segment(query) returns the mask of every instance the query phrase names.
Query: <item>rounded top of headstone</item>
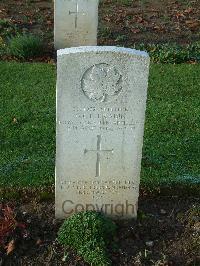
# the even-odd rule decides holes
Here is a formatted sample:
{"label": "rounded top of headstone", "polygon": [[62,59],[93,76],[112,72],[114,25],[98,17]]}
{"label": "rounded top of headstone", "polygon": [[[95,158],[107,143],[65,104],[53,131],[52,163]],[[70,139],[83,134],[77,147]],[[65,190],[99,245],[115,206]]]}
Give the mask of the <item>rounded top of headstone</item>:
{"label": "rounded top of headstone", "polygon": [[95,52],[105,52],[122,53],[132,55],[140,56],[144,57],[149,58],[149,56],[147,52],[134,49],[121,47],[111,46],[81,46],[79,47],[73,47],[69,48],[61,49],[57,51],[57,56],[59,56],[76,53],[80,53]]}

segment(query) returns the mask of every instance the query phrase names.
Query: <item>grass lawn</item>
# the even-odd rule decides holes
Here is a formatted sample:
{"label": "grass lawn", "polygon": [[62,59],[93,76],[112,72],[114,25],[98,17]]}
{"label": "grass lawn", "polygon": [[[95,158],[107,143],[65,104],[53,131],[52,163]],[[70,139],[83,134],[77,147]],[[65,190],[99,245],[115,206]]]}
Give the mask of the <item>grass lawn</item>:
{"label": "grass lawn", "polygon": [[[56,79],[55,66],[47,64],[34,63],[30,64],[26,63],[0,62],[0,98],[1,102],[0,109],[0,186],[27,186],[32,185],[36,186],[50,184],[54,183],[55,147],[55,85]],[[164,65],[151,65],[144,143],[142,169],[142,184],[149,187],[153,185],[169,184],[173,181],[178,182],[192,184],[200,182],[199,165],[200,167],[200,106],[199,102],[200,72],[200,65]]]}

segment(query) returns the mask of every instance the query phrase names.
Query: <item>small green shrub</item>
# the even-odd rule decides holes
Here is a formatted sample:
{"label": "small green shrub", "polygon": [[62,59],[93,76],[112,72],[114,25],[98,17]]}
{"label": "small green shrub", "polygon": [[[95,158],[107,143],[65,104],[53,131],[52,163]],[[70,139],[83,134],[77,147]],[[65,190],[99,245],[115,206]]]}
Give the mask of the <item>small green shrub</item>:
{"label": "small green shrub", "polygon": [[0,37],[0,56],[4,55],[5,53],[6,55],[6,44],[4,42],[2,37]]}
{"label": "small green shrub", "polygon": [[170,43],[164,44],[144,44],[134,45],[134,49],[144,50],[148,52],[151,58],[152,62],[159,63],[170,63],[177,64],[192,61],[200,62],[200,43],[196,41],[196,43],[185,45],[187,46],[183,46],[176,44],[168,44]]}
{"label": "small green shrub", "polygon": [[58,240],[60,244],[70,247],[75,249],[79,255],[83,257],[85,261],[91,264],[91,265],[102,266],[110,265],[110,260],[107,253],[107,248],[113,237],[116,231],[116,225],[112,221],[112,220],[106,217],[102,214],[94,211],[83,212],[77,213],[65,220],[58,233]]}
{"label": "small green shrub", "polygon": [[112,38],[113,34],[109,27],[108,27],[103,26],[99,28],[98,35],[100,38]]}
{"label": "small green shrub", "polygon": [[44,48],[43,44],[43,40],[40,37],[32,35],[24,34],[20,35],[18,34],[17,36],[13,37],[10,39],[8,49],[9,47],[9,52],[11,55],[16,57],[20,59],[27,59],[37,57],[43,54]]}
{"label": "small green shrub", "polygon": [[14,35],[17,34],[18,31],[17,26],[10,21],[5,19],[0,19],[0,35],[2,39],[6,39],[9,38]]}

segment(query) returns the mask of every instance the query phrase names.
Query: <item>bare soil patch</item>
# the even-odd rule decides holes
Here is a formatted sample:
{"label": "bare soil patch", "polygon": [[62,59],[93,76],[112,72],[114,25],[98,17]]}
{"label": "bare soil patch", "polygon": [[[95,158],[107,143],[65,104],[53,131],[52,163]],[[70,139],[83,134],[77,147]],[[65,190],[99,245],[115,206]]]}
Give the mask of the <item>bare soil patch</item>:
{"label": "bare soil patch", "polygon": [[112,38],[100,38],[100,43],[103,44],[108,43],[113,45],[115,43],[123,43],[129,47],[135,43],[163,43],[167,42],[184,44],[199,40],[200,34],[199,28],[200,24],[200,1],[196,1],[180,0],[176,1],[172,0],[155,0],[117,1],[105,0],[101,6],[100,11],[100,29],[108,32],[108,36]]}
{"label": "bare soil patch", "polygon": [[[118,228],[118,232],[114,240],[116,245],[110,248],[109,252],[112,259],[113,265],[198,265],[200,262],[200,210],[199,199],[195,198],[163,197],[152,198],[148,196],[140,198],[138,220],[124,221],[117,222]],[[54,201],[50,193],[49,200],[46,193],[46,199],[33,195],[25,197],[18,203],[10,202],[4,202],[4,204],[8,204],[13,210],[19,225],[18,229],[14,230],[12,234],[7,237],[4,248],[1,246],[0,257],[0,265],[6,266],[13,265],[35,265],[39,266],[46,265],[88,265],[73,251],[66,248],[65,253],[66,255],[64,259],[64,250],[56,241],[57,233],[61,222],[54,219]],[[10,244],[9,254],[7,256],[8,248]],[[14,247],[12,245],[14,240]]]}
{"label": "bare soil patch", "polygon": [[[128,0],[105,0],[101,2],[99,9],[99,34],[98,43],[101,45],[120,45],[131,46],[138,43],[156,43],[175,42],[181,44],[187,44],[200,39],[200,4],[199,0],[195,0],[191,1],[187,0],[136,0],[132,1]],[[47,48],[52,51],[53,45],[53,1],[49,0],[45,1],[35,0],[18,1],[14,0],[1,0],[0,7],[0,19],[7,19],[21,30],[32,33],[42,35],[46,42]]]}

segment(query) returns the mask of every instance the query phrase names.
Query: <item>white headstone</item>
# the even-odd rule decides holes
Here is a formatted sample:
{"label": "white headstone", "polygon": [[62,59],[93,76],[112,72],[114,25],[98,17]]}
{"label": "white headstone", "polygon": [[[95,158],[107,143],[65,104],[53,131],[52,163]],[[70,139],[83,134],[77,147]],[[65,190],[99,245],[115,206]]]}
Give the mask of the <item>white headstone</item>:
{"label": "white headstone", "polygon": [[137,216],[137,205],[139,190],[143,137],[147,91],[149,63],[149,58],[147,53],[130,49],[113,47],[81,47],[58,50],[57,109],[57,145],[56,168],[56,217],[63,218],[82,210],[93,210],[101,211],[115,218],[131,218]]}
{"label": "white headstone", "polygon": [[55,0],[54,7],[54,43],[55,49],[60,49],[68,47],[84,46],[89,45],[97,45],[97,38],[98,16],[98,0]]}

